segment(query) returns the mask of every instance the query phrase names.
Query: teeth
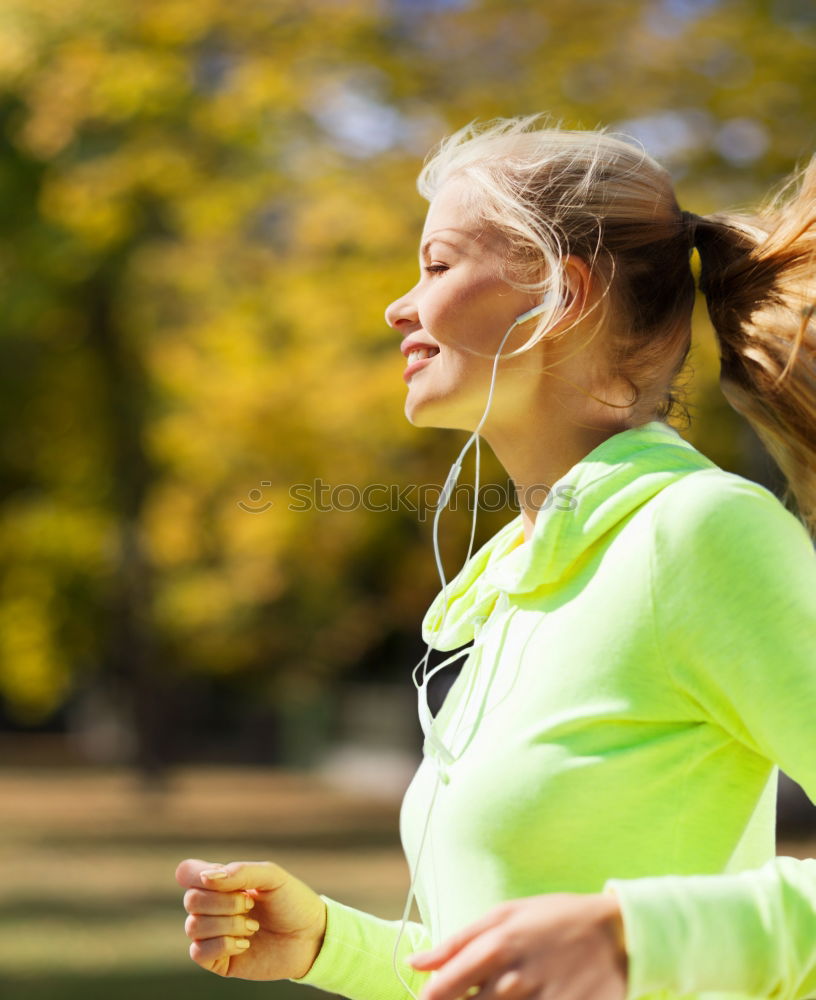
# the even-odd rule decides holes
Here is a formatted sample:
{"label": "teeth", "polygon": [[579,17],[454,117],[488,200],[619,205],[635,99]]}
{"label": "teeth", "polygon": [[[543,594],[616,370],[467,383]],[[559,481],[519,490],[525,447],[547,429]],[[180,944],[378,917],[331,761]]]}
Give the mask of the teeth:
{"label": "teeth", "polygon": [[436,349],[424,348],[415,348],[407,355],[407,361],[409,365],[419,360],[434,356],[438,352]]}

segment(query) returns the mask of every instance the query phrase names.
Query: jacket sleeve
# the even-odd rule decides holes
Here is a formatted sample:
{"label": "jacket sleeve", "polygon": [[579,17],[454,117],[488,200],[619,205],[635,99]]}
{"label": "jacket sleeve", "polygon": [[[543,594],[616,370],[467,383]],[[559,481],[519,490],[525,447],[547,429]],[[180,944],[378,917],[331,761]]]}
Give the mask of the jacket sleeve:
{"label": "jacket sleeve", "polygon": [[[292,978],[291,982],[308,984],[327,992],[339,994],[352,1000],[409,1000],[410,996],[394,971],[393,956],[402,920],[389,921],[338,902],[325,895],[320,895],[327,907],[326,931],[322,946],[310,969],[302,978]],[[396,963],[403,978],[418,999],[423,984],[431,973],[412,969],[404,960],[409,954],[432,947],[430,935],[423,924],[407,920],[399,943]]]}
{"label": "jacket sleeve", "polygon": [[[703,472],[706,482],[679,486],[672,501],[656,505],[652,596],[654,621],[669,676],[695,712],[788,773],[816,802],[816,556],[805,526],[766,489],[736,476],[725,482]],[[603,888],[616,894],[621,906],[629,964],[628,1000],[662,988],[677,993],[727,991],[782,1000],[799,1000],[816,995],[816,860],[775,857],[756,870],[712,875],[665,875],[627,880],[609,879]]]}

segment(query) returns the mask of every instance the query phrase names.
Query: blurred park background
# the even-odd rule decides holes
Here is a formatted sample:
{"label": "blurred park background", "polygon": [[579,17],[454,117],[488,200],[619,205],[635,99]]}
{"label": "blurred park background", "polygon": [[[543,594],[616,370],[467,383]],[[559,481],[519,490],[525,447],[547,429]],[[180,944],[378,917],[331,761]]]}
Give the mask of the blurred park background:
{"label": "blurred park background", "polygon": [[[816,150],[816,7],[812,0],[12,0],[0,3],[0,406],[3,418],[0,466],[0,993],[11,998],[251,997],[308,988],[221,982],[189,963],[173,869],[182,856],[274,858],[320,890],[388,917],[399,917],[409,882],[396,831],[399,800],[421,756],[411,670],[424,653],[418,624],[438,585],[431,546],[431,509],[444,476],[465,435],[414,429],[403,417],[403,359],[382,311],[415,281],[417,244],[426,208],[413,187],[423,156],[444,135],[474,119],[545,111],[568,127],[607,126],[635,137],[673,173],[682,207],[701,212],[754,205]],[[782,492],[776,468],[719,392],[717,349],[702,308],[697,310],[688,386],[692,424],[680,431],[721,465]],[[809,852],[811,812],[787,785],[783,853]],[[459,510],[442,518],[440,547],[451,571],[466,553],[471,519]],[[506,506],[478,512],[478,545],[516,513]],[[373,483],[397,500],[372,511],[359,498]],[[500,468],[484,453],[481,481],[507,485]]]}

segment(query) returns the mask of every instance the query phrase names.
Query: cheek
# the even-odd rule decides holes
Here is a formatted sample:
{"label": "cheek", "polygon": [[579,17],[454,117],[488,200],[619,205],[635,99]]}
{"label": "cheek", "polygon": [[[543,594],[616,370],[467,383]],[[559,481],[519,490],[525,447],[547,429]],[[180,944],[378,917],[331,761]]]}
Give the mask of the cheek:
{"label": "cheek", "polygon": [[419,311],[422,325],[441,344],[453,347],[463,343],[484,344],[502,334],[498,329],[502,323],[506,309],[499,295],[500,285],[494,280],[485,280],[460,286],[451,281],[443,288],[441,284],[429,292]]}

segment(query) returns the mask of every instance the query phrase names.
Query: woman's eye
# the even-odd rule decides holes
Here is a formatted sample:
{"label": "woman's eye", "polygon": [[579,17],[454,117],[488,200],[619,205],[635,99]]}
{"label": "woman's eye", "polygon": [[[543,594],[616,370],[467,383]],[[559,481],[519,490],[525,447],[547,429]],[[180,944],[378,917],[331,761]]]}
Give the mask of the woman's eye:
{"label": "woman's eye", "polygon": [[447,265],[441,264],[433,264],[425,267],[424,270],[428,273],[440,273],[448,269]]}

